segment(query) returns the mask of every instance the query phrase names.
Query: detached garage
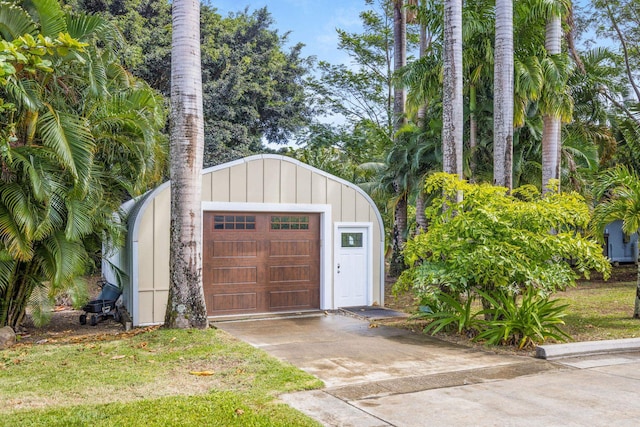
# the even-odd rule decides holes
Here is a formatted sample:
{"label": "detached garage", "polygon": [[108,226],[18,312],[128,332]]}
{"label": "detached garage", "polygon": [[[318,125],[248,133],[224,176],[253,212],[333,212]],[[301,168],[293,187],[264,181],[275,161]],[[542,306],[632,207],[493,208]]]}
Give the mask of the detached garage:
{"label": "detached garage", "polygon": [[[202,195],[203,225],[203,283],[208,316],[241,316],[277,312],[296,312],[384,303],[384,232],[382,220],[376,206],[365,192],[353,184],[290,158],[276,155],[257,155],[204,170]],[[129,211],[127,247],[109,258],[102,266],[107,280],[116,282],[115,271],[119,270],[125,305],[132,317],[134,325],[163,324],[169,286],[170,185],[166,183],[141,198],[123,205],[124,211]]]}

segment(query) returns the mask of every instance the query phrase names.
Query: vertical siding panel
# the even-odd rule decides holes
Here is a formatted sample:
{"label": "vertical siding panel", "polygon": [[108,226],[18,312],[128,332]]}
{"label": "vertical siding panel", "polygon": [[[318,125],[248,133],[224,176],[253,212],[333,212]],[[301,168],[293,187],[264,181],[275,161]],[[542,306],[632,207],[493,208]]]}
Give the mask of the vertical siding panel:
{"label": "vertical siding panel", "polygon": [[156,290],[168,290],[170,286],[169,270],[170,260],[170,189],[168,188],[159,194],[154,201],[155,206],[154,213],[154,273],[153,275],[154,279],[153,288]]}
{"label": "vertical siding panel", "polygon": [[273,159],[264,159],[264,180],[263,184],[264,194],[264,203],[280,203],[280,166],[282,162],[281,160]]}
{"label": "vertical siding panel", "polygon": [[154,323],[164,323],[168,298],[168,290],[166,291],[155,291],[153,299],[153,318]]}
{"label": "vertical siding panel", "polygon": [[370,218],[370,205],[368,201],[365,197],[358,193],[356,193],[356,222],[364,222],[375,221]]}
{"label": "vertical siding panel", "polygon": [[230,169],[224,169],[211,173],[212,189],[212,194],[211,201],[228,202],[230,201]]}
{"label": "vertical siding panel", "polygon": [[264,199],[263,187],[264,173],[264,164],[262,160],[258,160],[247,163],[247,202],[263,203]]}
{"label": "vertical siding panel", "polygon": [[139,317],[139,323],[154,323],[154,317],[153,313],[154,303],[153,299],[154,295],[153,291],[144,291],[139,293],[139,305],[138,309]]}
{"label": "vertical siding panel", "polygon": [[342,221],[342,184],[332,179],[328,179],[327,184],[327,204],[332,205],[332,222]]}
{"label": "vertical siding panel", "polygon": [[303,167],[297,166],[297,175],[296,180],[297,184],[296,193],[296,203],[303,204],[311,204],[312,185],[311,176],[311,171]]}
{"label": "vertical siding panel", "polygon": [[342,184],[342,221],[347,221],[352,222],[356,220],[356,191],[352,188]]}
{"label": "vertical siding panel", "polygon": [[138,236],[138,290],[149,290],[153,289],[154,259],[154,210],[155,202],[151,202],[143,213],[143,215],[140,221]]}
{"label": "vertical siding panel", "polygon": [[242,163],[237,165],[232,166],[229,171],[230,175],[230,193],[229,202],[247,202],[247,170],[246,163]]}
{"label": "vertical siding panel", "polygon": [[327,204],[327,183],[328,179],[325,177],[316,173],[312,173],[312,188],[311,195],[313,204]]}
{"label": "vertical siding panel", "polygon": [[208,173],[204,175],[203,174],[202,179],[201,201],[211,201],[212,199],[212,173]]}
{"label": "vertical siding panel", "polygon": [[296,187],[297,189],[296,180],[296,165],[282,160],[281,165],[280,192],[280,203],[296,203]]}

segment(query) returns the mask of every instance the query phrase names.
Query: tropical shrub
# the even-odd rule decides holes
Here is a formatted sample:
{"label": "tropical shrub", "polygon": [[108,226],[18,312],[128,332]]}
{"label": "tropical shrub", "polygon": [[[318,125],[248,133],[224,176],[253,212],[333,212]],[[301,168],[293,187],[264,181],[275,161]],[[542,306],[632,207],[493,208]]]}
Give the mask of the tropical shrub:
{"label": "tropical shrub", "polygon": [[504,344],[515,345],[520,349],[543,342],[550,337],[561,342],[570,337],[560,329],[560,325],[564,325],[565,310],[568,305],[559,305],[559,300],[550,300],[549,296],[545,295],[535,288],[527,288],[520,297],[504,291],[496,291],[492,293],[481,293],[484,299],[491,303],[492,308],[482,311],[482,313],[489,312],[489,320],[483,323],[484,330],[476,336],[475,340],[486,340],[487,344],[496,345]]}
{"label": "tropical shrub", "polygon": [[[533,186],[523,186],[509,194],[506,188],[483,184],[470,184],[446,173],[438,173],[426,178],[425,191],[432,201],[425,211],[429,224],[427,232],[416,236],[408,241],[404,253],[409,268],[402,274],[396,285],[396,291],[412,290],[419,299],[428,298],[444,293],[456,299],[460,295],[480,294],[485,309],[498,309],[499,297],[485,298],[498,292],[514,295],[528,290],[544,297],[574,284],[579,274],[589,278],[590,271],[600,271],[608,278],[610,266],[599,244],[584,233],[590,220],[590,210],[584,199],[576,193],[559,193],[551,191],[543,196]],[[486,319],[491,318],[491,311],[485,311]]]}
{"label": "tropical shrub", "polygon": [[162,99],[144,83],[136,80],[120,66],[118,53],[122,40],[118,30],[100,17],[65,13],[56,0],[33,0],[24,7],[11,3],[0,3],[0,169],[2,176],[0,183],[0,326],[20,324],[28,304],[35,305],[34,320],[44,323],[51,311],[46,308],[56,293],[71,290],[73,295],[83,295],[84,284],[79,278],[86,270],[95,242],[121,236],[121,222],[113,217],[123,199],[139,194],[161,178],[164,166],[162,136],[165,117]]}

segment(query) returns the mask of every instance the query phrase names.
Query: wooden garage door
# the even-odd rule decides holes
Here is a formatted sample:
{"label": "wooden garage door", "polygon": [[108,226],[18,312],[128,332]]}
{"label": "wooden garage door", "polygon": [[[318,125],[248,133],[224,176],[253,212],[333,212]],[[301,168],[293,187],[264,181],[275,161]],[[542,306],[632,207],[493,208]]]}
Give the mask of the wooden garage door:
{"label": "wooden garage door", "polygon": [[320,214],[276,213],[250,213],[204,212],[203,279],[207,309],[209,316],[236,314],[303,310],[319,308],[320,271]]}

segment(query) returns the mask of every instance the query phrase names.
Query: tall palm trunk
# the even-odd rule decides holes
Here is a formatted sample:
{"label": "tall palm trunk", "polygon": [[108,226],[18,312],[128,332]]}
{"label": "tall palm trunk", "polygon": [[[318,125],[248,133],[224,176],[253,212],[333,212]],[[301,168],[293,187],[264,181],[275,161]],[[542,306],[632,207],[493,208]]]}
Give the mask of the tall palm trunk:
{"label": "tall palm trunk", "polygon": [[[423,58],[426,54],[427,49],[430,43],[430,40],[428,40],[426,24],[424,22],[420,22],[419,45],[419,57]],[[417,114],[417,124],[419,128],[422,128],[424,124],[424,120],[426,113],[427,101],[422,102],[418,109]],[[423,0],[421,7],[425,7],[424,2],[426,1]]]}
{"label": "tall palm trunk", "polygon": [[425,194],[421,184],[416,197],[416,234],[427,232],[428,224],[425,212],[426,207],[426,203]]}
{"label": "tall palm trunk", "polygon": [[[417,188],[416,203],[416,233],[418,234],[426,232],[427,228],[427,221],[425,211],[425,194],[423,188],[423,179],[421,179]],[[419,54],[420,58],[425,57],[430,41],[428,38],[426,25],[424,22],[420,22],[420,35]],[[419,107],[417,113],[417,124],[420,129],[422,129],[424,125],[424,120],[426,115],[427,101],[424,101]],[[422,1],[421,7],[425,7],[425,0]]]}
{"label": "tall palm trunk", "polygon": [[[544,124],[542,142],[542,189],[543,193],[547,192],[549,180],[554,179],[559,179],[560,163],[561,135],[561,124],[560,117],[552,112],[549,112],[542,117]],[[548,54],[553,55],[561,54],[561,19],[559,15],[553,14],[549,19],[546,26],[545,41],[545,47]]]}
{"label": "tall palm trunk", "polygon": [[494,184],[506,187],[512,189],[513,133],[514,76],[513,17],[513,5],[512,0],[496,0],[496,20],[494,78]]}
{"label": "tall palm trunk", "polygon": [[[394,211],[393,250],[392,258],[390,268],[390,274],[394,276],[398,275],[404,268],[404,260],[402,256],[402,251],[406,242],[407,214],[407,192],[397,180],[394,186],[396,193],[399,198]],[[401,68],[406,65],[406,13],[403,0],[394,0],[394,71],[396,72]],[[400,83],[394,86],[394,133],[398,131],[405,121],[405,112],[406,94],[404,88]]]}
{"label": "tall palm trunk", "polygon": [[[404,7],[404,0],[394,0],[394,73],[406,65],[406,11]],[[406,92],[404,88],[401,84],[394,84],[394,109],[393,113],[394,117],[394,132],[401,128],[405,121],[405,116]]]}
{"label": "tall palm trunk", "polygon": [[463,126],[464,120],[463,116],[462,45],[462,2],[458,0],[446,0],[444,16],[444,61],[443,90],[443,129],[442,133],[443,153],[443,170],[448,173],[456,174],[462,179],[463,175],[462,157],[463,153]]}
{"label": "tall palm trunk", "polygon": [[185,328],[194,327],[203,328],[208,326],[202,282],[202,273],[201,176],[203,157],[204,135],[200,47],[200,0],[174,0],[172,14],[171,104],[171,162],[170,166],[171,186],[170,267],[170,284],[168,304],[166,311],[165,324],[169,327]]}
{"label": "tall palm trunk", "polygon": [[475,177],[477,166],[476,154],[477,148],[477,120],[476,116],[477,100],[477,88],[475,84],[471,82],[469,89],[469,159],[471,176],[470,177],[471,182],[475,182]]}

